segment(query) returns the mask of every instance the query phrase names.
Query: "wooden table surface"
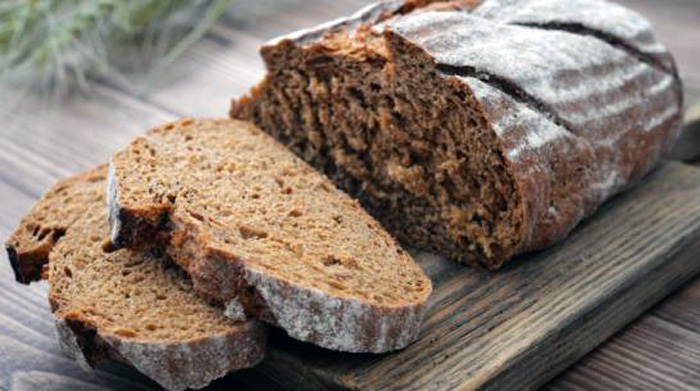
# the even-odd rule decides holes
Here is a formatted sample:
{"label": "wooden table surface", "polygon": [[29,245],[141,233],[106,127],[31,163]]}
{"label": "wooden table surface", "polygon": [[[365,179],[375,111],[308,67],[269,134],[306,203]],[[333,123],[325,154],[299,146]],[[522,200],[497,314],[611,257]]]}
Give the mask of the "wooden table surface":
{"label": "wooden table surface", "polygon": [[[263,75],[263,67],[256,51],[259,44],[274,36],[345,14],[358,8],[367,1],[347,0],[342,2],[315,0],[258,0],[254,2],[235,0],[230,11],[209,34],[174,64],[149,75],[137,74],[97,81],[89,95],[57,100],[33,94],[21,94],[9,88],[0,88],[0,114],[3,124],[0,130],[0,237],[4,241],[20,218],[55,180],[107,161],[112,151],[124,145],[134,136],[152,126],[183,116],[226,116],[230,97],[243,93]],[[695,279],[627,327],[547,385],[545,390],[700,390],[700,277]],[[0,389],[25,390],[48,389],[45,383],[35,381],[40,376],[52,378],[51,389],[96,390],[106,382],[119,390],[137,387],[122,377],[141,378],[134,371],[117,366],[104,369],[94,376],[82,374],[76,365],[59,355],[57,345],[51,334],[50,319],[45,297],[47,287],[45,282],[26,287],[13,283],[10,269],[4,253],[0,259],[0,305],[6,311],[0,311]],[[700,101],[700,0],[624,0],[625,4],[647,16],[653,23],[659,36],[675,54],[685,84],[688,107]],[[679,156],[698,159],[700,145],[688,142],[680,147]],[[235,375],[225,379],[226,388],[232,388],[238,382]],[[689,134],[687,140],[698,140],[699,128]],[[687,115],[700,117],[700,110],[694,108]]]}

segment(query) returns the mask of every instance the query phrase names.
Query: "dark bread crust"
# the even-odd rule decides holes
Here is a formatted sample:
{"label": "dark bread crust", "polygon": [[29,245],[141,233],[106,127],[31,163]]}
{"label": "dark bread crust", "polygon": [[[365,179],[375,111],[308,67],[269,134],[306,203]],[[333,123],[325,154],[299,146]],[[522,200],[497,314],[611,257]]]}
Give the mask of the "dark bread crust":
{"label": "dark bread crust", "polygon": [[126,210],[119,205],[115,200],[119,197],[118,192],[118,188],[113,180],[113,168],[110,164],[107,179],[107,194],[109,198],[108,203],[109,211],[108,216],[110,227],[111,240],[115,248],[139,248],[143,249],[168,239],[166,238],[158,238],[159,233],[162,232],[162,227],[167,221],[167,215],[170,207],[166,204],[157,205],[151,208],[143,208],[130,210]]}
{"label": "dark bread crust", "polygon": [[22,263],[15,247],[13,246],[6,246],[9,261],[15,277],[15,280],[20,283],[27,284],[32,281],[39,280],[41,279],[41,270],[45,262],[43,257],[36,258],[34,257],[24,257],[25,261]]}
{"label": "dark bread crust", "polygon": [[61,237],[65,234],[68,227],[82,217],[78,214],[70,213],[64,214],[57,212],[45,221],[35,218],[40,214],[46,214],[40,211],[56,209],[51,207],[52,203],[66,193],[70,193],[81,202],[87,202],[91,196],[91,191],[82,185],[103,179],[107,169],[107,165],[103,164],[90,171],[59,181],[43,195],[41,200],[34,206],[33,211],[25,216],[7,240],[5,245],[9,260],[15,275],[16,281],[26,284],[43,278],[42,274],[44,267],[48,261],[50,251]]}
{"label": "dark bread crust", "polygon": [[[666,153],[678,137],[682,112],[682,87],[671,55],[654,37],[647,22],[637,14],[612,3],[597,0],[553,1],[514,0],[497,2],[487,0],[479,3],[468,1],[431,2],[364,23],[357,15],[309,35],[302,31],[277,39],[260,49],[270,73],[248,96],[232,103],[231,117],[253,121],[335,180],[338,185],[354,195],[400,240],[457,259],[496,268],[517,254],[549,246],[563,239],[578,223],[611,196],[636,184]],[[335,154],[336,142],[330,135],[338,122],[323,123],[325,114],[298,102],[338,100],[356,101],[355,97],[313,95],[326,80],[341,79],[348,69],[378,62],[384,85],[396,79],[411,84],[405,74],[414,68],[434,82],[433,90],[444,90],[444,100],[456,93],[466,97],[462,110],[496,139],[488,145],[499,151],[505,172],[500,179],[515,184],[515,195],[504,192],[511,216],[491,226],[510,225],[509,234],[495,239],[492,243],[506,243],[500,248],[479,250],[477,259],[467,256],[474,241],[460,242],[459,229],[439,230],[450,224],[443,215],[441,224],[434,224],[435,210],[422,211],[428,217],[414,216],[416,203],[385,202],[385,193],[404,200],[414,197],[430,202],[416,181],[418,177],[404,181],[397,187],[388,170],[376,170],[368,177],[347,156]],[[365,95],[359,97],[359,105],[374,116],[383,109]],[[399,111],[392,125],[400,128],[411,122],[421,122]],[[298,100],[286,90],[312,91]],[[382,164],[382,158],[360,163],[368,167]],[[376,130],[361,128],[359,135]],[[378,132],[396,132],[390,126]],[[301,68],[299,77],[288,77]],[[477,141],[463,138],[463,145]],[[379,185],[380,191],[366,191]],[[349,68],[334,71],[347,63]],[[475,239],[465,228],[464,235]],[[309,83],[300,88],[297,81]]]}

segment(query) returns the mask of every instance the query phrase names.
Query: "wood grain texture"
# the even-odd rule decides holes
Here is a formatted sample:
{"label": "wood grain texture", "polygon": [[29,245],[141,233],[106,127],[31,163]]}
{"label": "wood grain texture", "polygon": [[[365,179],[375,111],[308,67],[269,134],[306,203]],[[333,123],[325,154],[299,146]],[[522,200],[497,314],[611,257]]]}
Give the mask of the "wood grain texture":
{"label": "wood grain texture", "polygon": [[685,94],[685,114],[684,121],[686,125],[677,144],[671,154],[673,159],[682,161],[700,163],[700,82],[686,81],[684,86]]}
{"label": "wood grain texture", "polygon": [[[140,90],[127,92],[114,88],[108,81],[97,86],[90,96],[55,102],[30,96],[19,98],[15,91],[0,89],[0,116],[4,119],[0,130],[0,236],[3,240],[40,194],[58,178],[104,162],[113,149],[121,147],[136,134],[149,127],[182,115],[217,116],[226,115],[230,97],[241,94],[264,73],[256,51],[259,44],[279,34],[348,14],[368,1],[333,2],[318,0],[258,0],[254,2],[235,1],[230,13],[207,38],[199,43],[169,69],[159,71],[159,77],[143,84]],[[695,278],[691,283],[606,342],[546,386],[546,390],[697,390],[698,348],[700,344],[700,278]],[[0,390],[101,390],[154,389],[155,385],[132,369],[117,365],[105,365],[90,374],[83,373],[76,364],[62,356],[58,349],[46,300],[46,284],[37,284],[27,287],[15,283],[3,254],[0,263]],[[652,19],[661,40],[667,44],[677,57],[686,86],[686,102],[700,102],[700,51],[696,50],[700,5],[694,0],[675,0],[664,2],[649,0],[623,0],[625,4]],[[295,364],[288,368],[268,365],[256,371],[242,371],[215,382],[208,390],[282,390],[295,381],[319,375]],[[466,314],[440,335],[448,339],[462,332],[460,328],[476,324],[468,316],[484,317],[494,313],[473,300],[460,304],[469,308]],[[307,348],[276,332],[273,338],[277,351]],[[491,285],[484,293],[494,293],[512,306],[517,297]],[[454,282],[454,271],[439,268],[437,262],[429,262],[433,271]],[[363,356],[370,368],[385,357]],[[328,356],[309,354],[316,368]],[[338,382],[321,377],[315,386]],[[585,353],[567,351],[569,361]],[[276,362],[284,364],[284,355],[273,352]],[[345,377],[342,384],[358,384],[355,378]],[[438,299],[443,304],[458,297],[454,295]],[[646,234],[626,236],[631,243]],[[449,357],[440,355],[434,362],[449,361]],[[437,327],[434,321],[426,334]],[[537,302],[528,302],[533,310]],[[392,383],[387,373],[385,383]],[[489,328],[495,325],[482,320]],[[689,151],[700,150],[691,145]],[[455,310],[455,305],[444,310]]]}
{"label": "wood grain texture", "polygon": [[[672,301],[670,300],[657,308],[653,311],[653,315],[670,323],[677,325],[697,334],[700,335],[700,298],[700,283],[692,283],[675,294]],[[695,346],[700,347],[700,340],[699,338]]]}
{"label": "wood grain texture", "polygon": [[418,258],[433,280],[435,289],[421,339],[403,351],[383,356],[352,355],[331,353],[282,338],[273,339],[266,362],[254,370],[270,378],[285,379],[278,386],[289,389],[437,390],[491,390],[534,389],[581,357],[670,291],[700,270],[700,264],[694,244],[700,237],[700,170],[677,164],[671,164],[657,171],[640,187],[615,199],[577,230],[566,242],[547,251],[525,257],[501,272],[493,274],[463,267],[427,254],[418,254]]}
{"label": "wood grain texture", "polygon": [[596,350],[577,365],[577,370],[568,372],[547,386],[547,390],[645,390],[650,389],[662,391],[700,390],[700,339],[697,334],[683,327],[655,316],[646,316],[606,343],[604,347]]}

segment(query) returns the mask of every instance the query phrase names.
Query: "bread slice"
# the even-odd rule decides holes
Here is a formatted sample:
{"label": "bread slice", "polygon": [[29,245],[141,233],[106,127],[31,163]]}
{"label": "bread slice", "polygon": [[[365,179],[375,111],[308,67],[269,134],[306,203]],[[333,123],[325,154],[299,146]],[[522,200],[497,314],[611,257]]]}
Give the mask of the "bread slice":
{"label": "bread slice", "polygon": [[45,274],[50,284],[49,299],[55,320],[62,350],[87,369],[103,359],[111,358],[131,365],[169,390],[200,388],[229,371],[254,365],[263,358],[266,335],[265,326],[254,321],[240,322],[223,316],[223,309],[212,306],[196,295],[185,273],[162,255],[115,250],[110,245],[105,196],[107,166],[103,165],[89,172],[61,181],[51,188],[24,219],[6,244],[19,281],[27,281],[39,278],[38,270],[49,261]]}
{"label": "bread slice", "polygon": [[16,280],[23,283],[27,283],[42,279],[42,271],[49,258],[49,254],[57,242],[67,231],[68,227],[74,226],[78,221],[90,215],[99,213],[99,207],[98,198],[105,198],[99,192],[99,184],[105,181],[107,165],[101,165],[93,170],[59,181],[46,192],[33,208],[30,213],[25,216],[6,242],[6,247]]}
{"label": "bread slice", "polygon": [[673,145],[679,133],[682,111],[682,86],[669,51],[655,39],[648,22],[639,15],[614,3],[597,0],[476,0],[437,1],[389,0],[370,5],[353,15],[275,39],[261,49],[269,74],[249,95],[232,103],[231,117],[251,121],[334,180],[339,187],[354,196],[399,240],[453,259],[497,268],[517,254],[549,246],[559,241],[607,199],[637,183]]}
{"label": "bread slice", "polygon": [[154,129],[113,156],[110,173],[109,200],[113,242],[118,246],[138,247],[144,241],[160,240],[174,260],[191,275],[196,290],[206,297],[227,305],[231,314],[253,316],[278,326],[294,338],[331,349],[353,352],[381,352],[404,347],[418,336],[427,298],[432,284],[419,265],[352,199],[337,189],[325,178],[267,135],[248,123],[228,120],[197,120],[187,119]]}

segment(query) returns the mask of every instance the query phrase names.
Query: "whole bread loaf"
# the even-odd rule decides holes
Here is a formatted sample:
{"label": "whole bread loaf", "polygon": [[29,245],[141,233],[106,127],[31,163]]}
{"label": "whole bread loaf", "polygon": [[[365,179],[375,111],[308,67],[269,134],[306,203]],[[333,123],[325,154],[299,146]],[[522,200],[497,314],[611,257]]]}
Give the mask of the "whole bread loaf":
{"label": "whole bread loaf", "polygon": [[417,338],[431,284],[421,268],[356,202],[333,186],[331,182],[252,124],[229,120],[186,120],[154,129],[113,156],[110,169],[109,205],[114,245],[137,248],[144,242],[159,242],[176,262],[190,274],[199,293],[226,306],[228,315],[235,318],[256,317],[280,327],[292,337],[331,349],[355,352],[382,352],[403,347]]}
{"label": "whole bread loaf", "polygon": [[233,102],[230,116],[254,122],[357,198],[401,241],[456,259],[495,268],[520,253],[549,246],[563,239],[576,225],[610,197],[638,182],[661,158],[678,137],[682,103],[681,85],[671,55],[654,37],[647,20],[621,6],[602,0],[466,0],[458,1],[391,1],[372,4],[350,17],[278,38],[261,48],[269,74],[248,96]]}
{"label": "whole bread loaf", "polygon": [[89,172],[59,182],[49,190],[23,220],[7,242],[7,248],[18,280],[26,282],[40,278],[42,266],[46,266],[45,274],[50,284],[49,298],[62,350],[87,370],[103,359],[114,359],[131,365],[169,390],[180,390],[203,387],[213,380],[232,370],[253,366],[263,358],[267,328],[254,321],[240,322],[224,317],[223,309],[212,306],[198,296],[184,273],[164,256],[150,253],[135,253],[111,248],[105,203],[107,166],[103,165]]}

